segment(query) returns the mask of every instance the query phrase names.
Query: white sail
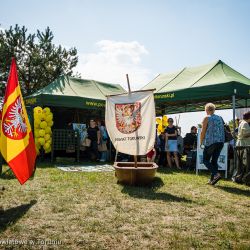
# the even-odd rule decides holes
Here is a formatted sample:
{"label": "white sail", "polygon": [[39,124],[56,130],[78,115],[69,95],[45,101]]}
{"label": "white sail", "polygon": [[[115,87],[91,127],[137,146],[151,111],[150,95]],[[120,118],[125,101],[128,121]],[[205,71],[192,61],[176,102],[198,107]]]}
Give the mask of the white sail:
{"label": "white sail", "polygon": [[154,146],[156,134],[155,117],[155,106],[153,93],[152,89],[148,91],[144,91],[132,92],[128,94],[112,96],[107,97],[106,105],[105,120],[106,125],[108,133],[113,144],[117,151],[123,153],[133,155],[144,155],[148,153]]}

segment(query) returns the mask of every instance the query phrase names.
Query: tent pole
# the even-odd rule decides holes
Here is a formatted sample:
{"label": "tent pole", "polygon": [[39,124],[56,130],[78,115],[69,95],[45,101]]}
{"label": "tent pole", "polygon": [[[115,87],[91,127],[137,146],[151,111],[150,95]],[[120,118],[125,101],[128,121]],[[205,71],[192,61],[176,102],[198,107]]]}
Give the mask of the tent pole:
{"label": "tent pole", "polygon": [[236,99],[235,101],[236,97],[235,95],[236,93],[236,89],[234,89],[234,93],[232,97],[233,114],[233,130],[234,146],[234,153],[233,168],[234,172],[236,168],[236,148],[235,150],[236,142],[236,137],[235,132],[236,128],[235,119],[235,113]]}

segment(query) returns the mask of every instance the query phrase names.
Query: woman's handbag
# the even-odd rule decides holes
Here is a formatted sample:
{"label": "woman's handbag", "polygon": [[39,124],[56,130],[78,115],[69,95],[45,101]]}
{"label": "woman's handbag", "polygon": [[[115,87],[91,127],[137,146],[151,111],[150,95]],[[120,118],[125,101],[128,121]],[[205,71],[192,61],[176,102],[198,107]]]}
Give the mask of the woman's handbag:
{"label": "woman's handbag", "polygon": [[229,141],[233,140],[233,138],[232,134],[230,130],[230,127],[228,125],[224,124],[224,128],[225,138],[225,142],[231,142]]}
{"label": "woman's handbag", "polygon": [[66,149],[66,153],[74,153],[75,151],[75,146],[73,145],[68,145]]}
{"label": "woman's handbag", "polygon": [[107,147],[106,143],[101,143],[103,144],[98,145],[98,151],[101,152],[107,151]]}
{"label": "woman's handbag", "polygon": [[225,143],[229,142],[234,139],[230,129],[229,125],[225,124],[224,120],[222,119],[224,118],[221,118],[223,122],[224,126],[225,141]]}
{"label": "woman's handbag", "polygon": [[90,147],[91,145],[91,140],[87,138],[86,139],[82,141],[81,146]]}

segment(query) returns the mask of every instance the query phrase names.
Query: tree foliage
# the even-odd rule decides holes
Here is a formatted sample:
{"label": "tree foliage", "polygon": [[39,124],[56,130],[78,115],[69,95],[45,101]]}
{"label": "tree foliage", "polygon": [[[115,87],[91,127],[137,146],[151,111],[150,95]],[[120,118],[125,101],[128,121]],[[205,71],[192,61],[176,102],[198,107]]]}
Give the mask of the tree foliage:
{"label": "tree foliage", "polygon": [[20,27],[16,24],[15,27],[11,27],[7,30],[0,30],[0,80],[1,84],[7,82],[11,60],[13,56],[16,58],[18,69],[19,81],[24,95],[27,95],[47,85],[61,75],[66,75],[73,76],[73,68],[77,65],[78,59],[76,48],[65,49],[60,45],[53,44],[53,34],[49,27],[46,28],[44,32],[37,30],[37,32],[33,34],[28,34],[26,26]]}
{"label": "tree foliage", "polygon": [[[233,131],[234,125],[233,120],[230,120],[228,123],[229,126],[231,131]],[[235,127],[237,128],[239,125],[239,121],[237,118],[235,122]]]}

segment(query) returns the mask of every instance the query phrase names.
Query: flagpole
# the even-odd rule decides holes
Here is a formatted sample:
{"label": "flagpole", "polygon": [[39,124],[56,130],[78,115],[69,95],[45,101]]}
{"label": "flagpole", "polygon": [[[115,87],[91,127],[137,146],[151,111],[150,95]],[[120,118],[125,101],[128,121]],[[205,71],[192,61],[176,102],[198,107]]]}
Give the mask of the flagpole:
{"label": "flagpole", "polygon": [[[130,95],[131,94],[131,90],[130,86],[129,77],[127,73],[126,75],[128,87],[128,91]],[[137,155],[134,155],[135,168],[137,168]]]}

